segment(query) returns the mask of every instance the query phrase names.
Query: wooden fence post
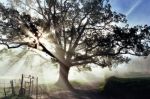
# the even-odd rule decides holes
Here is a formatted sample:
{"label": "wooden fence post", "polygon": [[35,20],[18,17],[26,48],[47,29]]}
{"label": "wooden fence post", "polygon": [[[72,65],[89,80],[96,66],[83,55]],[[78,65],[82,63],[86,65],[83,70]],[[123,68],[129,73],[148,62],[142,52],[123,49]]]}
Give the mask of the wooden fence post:
{"label": "wooden fence post", "polygon": [[5,86],[4,88],[4,92],[5,98],[7,96]]}
{"label": "wooden fence post", "polygon": [[13,80],[10,81],[12,93],[13,97],[15,94],[14,84]]}
{"label": "wooden fence post", "polygon": [[38,76],[36,79],[36,99],[38,99]]}
{"label": "wooden fence post", "polygon": [[32,80],[31,85],[31,93],[32,95],[34,91],[33,88],[34,84],[34,80]]}
{"label": "wooden fence post", "polygon": [[25,95],[25,89],[23,87],[23,79],[24,77],[22,73],[21,85],[19,92],[20,97],[21,96]]}
{"label": "wooden fence post", "polygon": [[29,97],[31,94],[31,82],[32,78],[30,74],[29,77],[29,81],[30,79],[29,84]]}

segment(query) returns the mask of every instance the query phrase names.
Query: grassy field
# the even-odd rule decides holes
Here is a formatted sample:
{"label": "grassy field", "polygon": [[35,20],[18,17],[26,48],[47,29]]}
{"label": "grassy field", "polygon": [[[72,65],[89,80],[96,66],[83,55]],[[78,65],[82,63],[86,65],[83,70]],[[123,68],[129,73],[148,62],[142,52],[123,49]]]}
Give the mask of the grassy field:
{"label": "grassy field", "polygon": [[[42,97],[44,97],[41,99],[150,99],[150,77],[144,77],[145,76],[141,77],[127,78],[111,77],[106,80],[106,83],[96,83],[86,84],[82,82],[75,82],[77,81],[71,82],[72,84],[76,89],[76,91],[75,92],[71,92],[58,87],[59,86],[53,85],[39,85],[39,92]],[[25,96],[26,97],[11,96],[11,95],[5,98],[0,98],[3,99],[30,99],[32,98]],[[100,89],[104,88],[103,89],[103,90]]]}
{"label": "grassy field", "polygon": [[[51,92],[46,94],[49,95],[50,99],[150,99],[150,77],[143,77],[129,78],[125,78],[111,77],[107,79],[105,85],[101,83],[102,84],[94,83],[87,85],[81,82],[72,82],[73,86],[78,90],[74,93],[72,93],[68,91],[61,89],[57,88],[57,86],[50,86],[52,85],[45,86],[44,91],[47,88],[49,88],[49,92]],[[100,89],[103,88],[103,90]]]}

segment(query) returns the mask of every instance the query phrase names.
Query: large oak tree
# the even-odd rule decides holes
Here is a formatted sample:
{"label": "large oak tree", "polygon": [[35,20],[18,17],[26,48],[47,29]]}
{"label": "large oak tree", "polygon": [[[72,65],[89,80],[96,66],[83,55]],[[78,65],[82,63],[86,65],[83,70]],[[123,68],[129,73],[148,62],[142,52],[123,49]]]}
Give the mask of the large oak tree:
{"label": "large oak tree", "polygon": [[11,0],[8,6],[0,4],[0,12],[1,16],[0,25],[0,32],[1,36],[0,40],[0,44],[7,45],[8,49],[12,48],[16,48],[24,46],[39,53],[43,52],[49,56],[51,56],[54,61],[60,64],[58,84],[65,86],[70,89],[72,89],[72,87],[68,80],[68,76],[70,68],[74,66],[86,68],[90,69],[90,64],[95,64],[102,67],[110,67],[117,64],[129,61],[129,58],[124,56],[127,54],[139,56],[145,56],[149,55],[149,49],[150,35],[149,31],[150,27],[146,25],[144,26],[138,26],[130,27],[127,25],[117,26],[118,23],[122,23],[126,24],[127,21],[125,16],[123,14],[112,11],[108,0]]}

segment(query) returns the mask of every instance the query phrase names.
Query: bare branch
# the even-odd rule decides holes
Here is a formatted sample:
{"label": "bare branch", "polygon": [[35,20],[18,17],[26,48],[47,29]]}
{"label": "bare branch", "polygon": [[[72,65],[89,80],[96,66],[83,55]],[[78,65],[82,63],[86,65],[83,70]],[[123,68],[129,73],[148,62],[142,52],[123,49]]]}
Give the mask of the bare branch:
{"label": "bare branch", "polygon": [[46,17],[42,8],[39,0],[36,0],[37,3],[41,11],[41,13],[44,19],[46,19],[48,22],[48,19]]}
{"label": "bare branch", "polygon": [[10,42],[14,45],[13,46],[9,46],[11,45],[7,43],[0,43],[0,45],[4,45],[7,46],[8,49],[18,48],[22,46],[30,44],[27,42]]}

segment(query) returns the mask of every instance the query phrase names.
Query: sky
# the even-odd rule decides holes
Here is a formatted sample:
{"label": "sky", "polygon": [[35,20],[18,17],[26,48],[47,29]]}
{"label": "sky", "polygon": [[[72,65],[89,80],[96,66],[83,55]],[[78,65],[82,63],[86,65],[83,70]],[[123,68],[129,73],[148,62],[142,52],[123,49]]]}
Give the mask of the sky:
{"label": "sky", "polygon": [[[112,4],[112,9],[115,11],[125,14],[127,16],[128,22],[131,26],[136,25],[143,25],[147,24],[150,25],[150,5],[149,7],[150,3],[150,0],[110,0],[111,6]],[[5,2],[8,0],[0,0],[0,2]]]}
{"label": "sky", "polygon": [[110,0],[111,6],[112,4],[112,9],[118,12],[125,14],[127,16],[128,22],[131,25],[143,25],[147,24],[150,25],[150,0]]}

